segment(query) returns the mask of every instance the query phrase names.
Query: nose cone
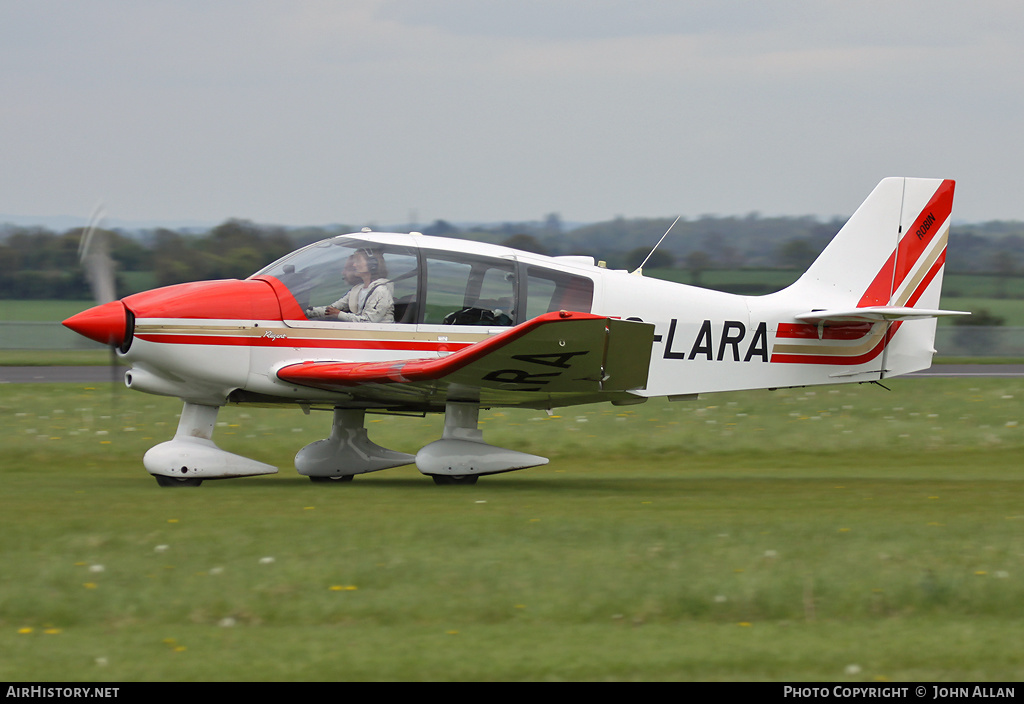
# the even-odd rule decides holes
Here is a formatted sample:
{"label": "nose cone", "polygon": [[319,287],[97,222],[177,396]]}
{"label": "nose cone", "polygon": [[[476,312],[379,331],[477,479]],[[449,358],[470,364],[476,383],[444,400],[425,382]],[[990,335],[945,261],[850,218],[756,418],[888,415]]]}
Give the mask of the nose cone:
{"label": "nose cone", "polygon": [[63,325],[77,333],[105,345],[120,346],[124,343],[127,335],[128,318],[125,307],[121,301],[114,301],[88,309],[63,321]]}

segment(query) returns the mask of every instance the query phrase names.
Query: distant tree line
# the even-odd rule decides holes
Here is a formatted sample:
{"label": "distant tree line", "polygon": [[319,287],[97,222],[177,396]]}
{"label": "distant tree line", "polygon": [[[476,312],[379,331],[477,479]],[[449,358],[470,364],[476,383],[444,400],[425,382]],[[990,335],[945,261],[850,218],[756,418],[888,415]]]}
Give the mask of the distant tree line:
{"label": "distant tree line", "polygon": [[[672,218],[617,218],[604,222],[567,228],[556,213],[536,222],[472,226],[458,226],[440,219],[418,229],[424,234],[482,241],[549,255],[586,254],[605,261],[612,268],[635,269],[647,257],[646,270],[672,268],[688,270],[692,281],[699,283],[704,272],[717,269],[805,269],[843,226],[843,219],[823,221],[813,217],[766,217],[753,213],[737,217],[704,216],[696,219],[680,219],[653,256],[651,251],[672,224]],[[107,231],[119,274],[119,296],[134,292],[133,282],[144,281],[142,288],[213,278],[243,278],[297,247],[335,235],[359,230],[360,226],[285,228],[232,219],[201,233],[163,229],[136,231]],[[78,227],[59,234],[42,227],[0,226],[0,298],[90,298],[90,291],[79,264],[78,246],[84,230]],[[1004,279],[1021,274],[1018,262],[1024,262],[1024,222],[994,221],[976,225],[954,225],[949,244],[949,271],[955,273],[983,273]]]}

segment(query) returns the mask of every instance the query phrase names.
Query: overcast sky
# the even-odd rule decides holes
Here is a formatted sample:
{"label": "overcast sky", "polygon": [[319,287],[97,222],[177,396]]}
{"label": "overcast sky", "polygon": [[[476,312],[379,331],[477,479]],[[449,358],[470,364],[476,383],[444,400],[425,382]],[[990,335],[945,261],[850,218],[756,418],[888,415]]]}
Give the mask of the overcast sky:
{"label": "overcast sky", "polygon": [[232,217],[289,225],[538,220],[555,211],[566,221],[737,214],[848,216],[883,176],[956,178],[955,220],[1024,219],[1024,5],[1018,1],[628,0],[0,0],[0,214],[87,216],[102,202],[110,219],[219,222]]}

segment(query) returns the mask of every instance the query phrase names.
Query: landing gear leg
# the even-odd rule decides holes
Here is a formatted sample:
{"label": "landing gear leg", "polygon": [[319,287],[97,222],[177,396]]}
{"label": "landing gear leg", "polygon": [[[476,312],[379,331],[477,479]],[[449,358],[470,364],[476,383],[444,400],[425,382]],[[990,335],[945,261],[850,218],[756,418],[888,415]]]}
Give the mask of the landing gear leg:
{"label": "landing gear leg", "polygon": [[355,475],[410,464],[415,460],[414,456],[384,448],[370,441],[364,426],[365,410],[335,408],[331,433],[330,437],[310,444],[300,450],[295,457],[295,466],[299,474],[310,477],[313,482],[350,480]]}
{"label": "landing gear leg", "polygon": [[416,455],[416,464],[421,473],[432,476],[436,484],[473,484],[479,476],[522,469],[549,463],[547,458],[489,445],[484,442],[482,432],[478,427],[479,404],[472,402],[450,402],[446,404],[444,431],[441,439],[422,448]]}

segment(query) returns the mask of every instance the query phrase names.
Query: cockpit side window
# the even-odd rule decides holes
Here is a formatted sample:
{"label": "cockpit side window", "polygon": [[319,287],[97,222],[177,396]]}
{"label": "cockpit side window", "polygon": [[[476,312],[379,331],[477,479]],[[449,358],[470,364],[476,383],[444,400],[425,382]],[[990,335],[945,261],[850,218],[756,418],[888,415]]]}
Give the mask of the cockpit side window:
{"label": "cockpit side window", "polygon": [[593,302],[593,281],[589,278],[529,265],[527,269],[527,317],[532,318],[550,312],[562,310],[590,313]]}
{"label": "cockpit side window", "polygon": [[515,263],[510,260],[481,258],[449,253],[441,254],[426,255],[426,296],[423,323],[431,324],[505,326],[514,324],[515,314],[516,288]]}

